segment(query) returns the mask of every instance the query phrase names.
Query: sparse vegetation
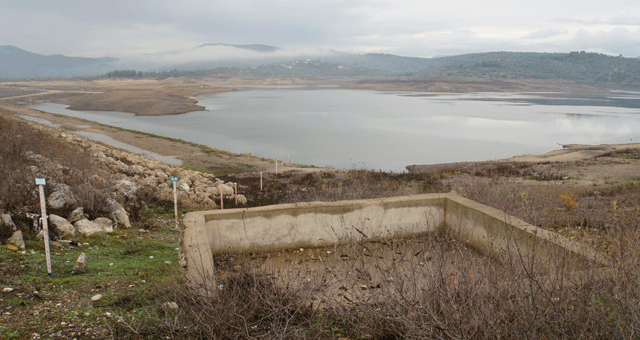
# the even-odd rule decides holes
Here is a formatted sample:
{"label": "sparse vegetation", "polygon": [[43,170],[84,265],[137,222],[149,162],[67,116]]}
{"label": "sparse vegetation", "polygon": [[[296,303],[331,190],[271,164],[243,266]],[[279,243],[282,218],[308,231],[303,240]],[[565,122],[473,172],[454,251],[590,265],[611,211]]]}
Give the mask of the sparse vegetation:
{"label": "sparse vegetation", "polygon": [[[13,219],[24,232],[28,250],[23,253],[0,250],[0,285],[14,289],[0,294],[0,337],[21,339],[44,338],[92,338],[139,339],[151,338],[198,339],[254,338],[323,339],[388,339],[457,338],[488,339],[637,338],[640,331],[640,277],[636,270],[640,265],[640,196],[635,175],[593,187],[562,182],[577,167],[599,166],[614,159],[633,163],[637,157],[634,149],[609,154],[572,167],[509,163],[441,166],[435,171],[419,173],[393,173],[365,170],[337,171],[330,170],[299,174],[265,175],[265,189],[260,192],[258,175],[229,175],[222,179],[244,183],[250,206],[308,201],[370,198],[453,190],[466,197],[497,208],[526,221],[597,248],[613,257],[613,265],[607,271],[569,258],[558,259],[554,273],[545,272],[545,262],[524,262],[519,257],[487,257],[445,234],[427,234],[423,240],[389,240],[375,245],[390,253],[377,258],[362,249],[371,245],[357,242],[323,255],[324,269],[311,275],[297,271],[282,275],[260,271],[245,263],[238,271],[232,266],[218,266],[225,271],[214,298],[184,285],[177,264],[178,233],[172,230],[172,201],[154,195],[154,187],[141,188],[128,205],[135,228],[127,230],[119,229],[108,235],[78,238],[78,246],[60,242],[52,246],[54,279],[46,277],[43,242],[29,231],[31,221],[20,217]],[[108,180],[110,174],[96,165],[87,150],[54,138],[19,121],[0,117],[0,175],[11,179],[9,186],[0,181],[0,209],[14,213],[37,210],[30,156],[38,150],[48,150],[62,166],[59,180],[70,185],[83,201],[85,212],[99,211],[102,203],[100,191],[83,193],[85,182],[95,173]],[[72,265],[82,251],[89,257],[89,273],[71,276]],[[321,263],[304,253],[288,252],[292,260]],[[241,254],[259,263],[273,254]],[[420,242],[421,251],[409,251],[411,242]],[[90,301],[96,294],[103,294],[101,299]],[[354,261],[342,260],[344,254]],[[434,269],[425,272],[425,264]]]}

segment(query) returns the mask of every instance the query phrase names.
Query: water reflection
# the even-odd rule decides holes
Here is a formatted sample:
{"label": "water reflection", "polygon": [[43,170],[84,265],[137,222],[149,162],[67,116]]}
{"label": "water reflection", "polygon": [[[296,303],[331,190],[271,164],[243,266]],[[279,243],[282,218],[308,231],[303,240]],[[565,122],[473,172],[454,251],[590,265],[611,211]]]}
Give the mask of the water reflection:
{"label": "water reflection", "polygon": [[[566,99],[554,93],[552,98],[538,94],[461,94],[427,95],[411,93],[387,93],[326,88],[322,89],[246,89],[207,96],[199,103],[209,110],[174,116],[141,117],[115,112],[92,112],[72,111],[59,104],[39,104],[35,109],[88,119],[102,123],[196,142],[235,152],[249,152],[265,157],[283,159],[290,155],[293,162],[345,168],[358,167],[402,171],[406,165],[495,159],[525,154],[546,152],[558,148],[558,144],[578,143],[583,144],[620,143],[638,139],[640,125],[639,94],[617,94],[613,97]],[[571,105],[578,103],[597,103],[593,105]],[[617,106],[624,101],[628,106]]]}

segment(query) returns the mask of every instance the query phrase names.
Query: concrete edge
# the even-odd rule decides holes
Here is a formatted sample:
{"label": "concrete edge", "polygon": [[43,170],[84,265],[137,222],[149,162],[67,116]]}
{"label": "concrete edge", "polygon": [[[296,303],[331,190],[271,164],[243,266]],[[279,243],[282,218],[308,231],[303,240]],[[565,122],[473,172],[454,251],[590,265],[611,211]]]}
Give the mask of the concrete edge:
{"label": "concrete edge", "polygon": [[[528,237],[536,241],[544,241],[540,244],[548,245],[557,250],[574,254],[605,267],[611,266],[612,260],[607,256],[585,245],[567,238],[555,233],[529,224],[522,220],[497,209],[460,196],[452,192],[443,194],[427,194],[365,200],[361,200],[326,202],[311,202],[266,206],[253,208],[201,211],[187,213],[184,218],[184,227],[181,233],[180,248],[180,262],[185,280],[190,285],[194,285],[202,289],[209,289],[216,286],[215,270],[213,260],[213,254],[207,237],[206,222],[214,220],[213,216],[227,219],[250,212],[257,214],[271,212],[284,212],[288,210],[299,208],[313,208],[345,206],[350,209],[375,204],[392,204],[400,202],[444,199],[444,207],[443,226],[438,227],[453,233],[467,241],[473,235],[461,233],[459,229],[451,226],[449,215],[457,208],[463,207],[473,214],[472,221],[496,224],[509,231],[501,233]],[[471,239],[471,243],[482,252],[492,252],[486,240]],[[484,245],[478,242],[485,242]]]}

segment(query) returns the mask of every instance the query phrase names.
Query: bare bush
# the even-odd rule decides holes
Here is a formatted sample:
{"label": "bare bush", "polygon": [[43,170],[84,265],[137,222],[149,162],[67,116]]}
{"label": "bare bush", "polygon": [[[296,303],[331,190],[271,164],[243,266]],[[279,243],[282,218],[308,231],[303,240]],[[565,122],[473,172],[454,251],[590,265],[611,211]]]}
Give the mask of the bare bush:
{"label": "bare bush", "polygon": [[331,248],[330,254],[320,258],[326,249],[295,252],[281,251],[291,257],[278,258],[276,253],[233,255],[235,259],[245,256],[254,262],[244,263],[240,272],[235,273],[224,265],[219,268],[222,286],[215,296],[204,294],[198,289],[176,285],[171,287],[160,302],[176,302],[179,307],[174,310],[165,308],[154,317],[175,339],[252,339],[333,339],[341,337],[355,339],[492,339],[636,338],[640,329],[640,302],[638,268],[640,243],[636,234],[619,239],[623,255],[616,258],[612,267],[606,269],[570,255],[548,260],[545,256],[521,257],[517,253],[502,257],[483,256],[464,243],[445,235],[434,233],[411,239],[397,239],[371,243],[353,242],[344,246]]}

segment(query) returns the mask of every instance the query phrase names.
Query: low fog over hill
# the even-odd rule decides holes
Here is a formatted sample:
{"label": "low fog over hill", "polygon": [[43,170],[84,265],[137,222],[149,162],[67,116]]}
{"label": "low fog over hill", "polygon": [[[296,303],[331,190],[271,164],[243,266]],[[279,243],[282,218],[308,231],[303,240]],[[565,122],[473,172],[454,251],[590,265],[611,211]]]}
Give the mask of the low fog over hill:
{"label": "low fog over hill", "polygon": [[26,51],[10,45],[0,46],[0,78],[35,78],[58,77],[87,76],[98,75],[112,69],[117,59],[108,57],[98,58],[69,57],[61,55],[52,55],[46,56]]}
{"label": "low fog over hill", "polygon": [[119,58],[83,58],[58,55],[45,56],[25,51],[13,46],[0,46],[0,78],[26,78],[92,76],[144,77],[234,75],[239,76],[297,76],[330,77],[416,76],[435,74],[454,76],[506,79],[563,79],[587,84],[604,85],[611,87],[637,87],[640,83],[640,59],[616,57],[595,53],[577,52],[557,53],[495,52],[431,58],[404,57],[388,54],[353,54],[327,49],[288,49],[265,45],[239,45],[215,43],[202,45],[189,49],[153,54],[135,55]]}

